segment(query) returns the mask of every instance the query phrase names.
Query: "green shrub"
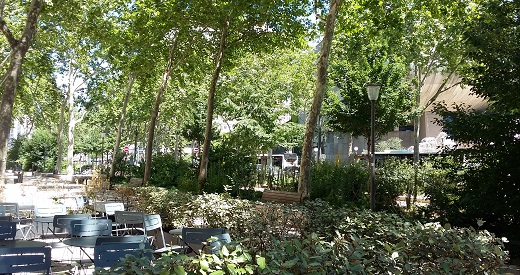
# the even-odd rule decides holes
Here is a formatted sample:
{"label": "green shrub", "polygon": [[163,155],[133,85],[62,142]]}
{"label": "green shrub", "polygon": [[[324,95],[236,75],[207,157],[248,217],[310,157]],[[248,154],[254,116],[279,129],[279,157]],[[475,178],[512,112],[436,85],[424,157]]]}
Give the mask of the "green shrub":
{"label": "green shrub", "polygon": [[406,193],[406,186],[414,182],[414,170],[412,160],[392,158],[388,158],[383,161],[378,161],[376,164],[376,209],[390,209],[396,207],[396,200],[398,196]]}
{"label": "green shrub", "polygon": [[369,177],[368,171],[365,163],[360,162],[356,163],[348,163],[338,164],[330,162],[314,162],[311,168],[310,191],[312,199],[320,198],[334,205],[363,205],[366,201],[366,197],[364,194],[368,191],[367,186],[367,181]]}
{"label": "green shrub", "polygon": [[155,186],[170,187],[178,187],[181,182],[183,183],[187,179],[192,179],[196,177],[191,169],[191,164],[183,159],[177,158],[172,154],[159,154],[154,156],[152,162],[151,171],[150,184]]}
{"label": "green shrub", "polygon": [[214,147],[210,155],[210,160],[208,168],[207,182],[203,191],[210,193],[215,193],[230,192],[235,196],[240,196],[241,190],[252,190],[256,183],[255,178],[255,172],[256,166],[253,164],[252,157],[241,151],[235,148],[226,147],[226,144],[222,144]]}
{"label": "green shrub", "polygon": [[400,138],[396,137],[392,137],[387,140],[376,143],[375,148],[377,152],[381,152],[387,150],[401,150],[403,149],[402,145],[402,141]]}
{"label": "green shrub", "polygon": [[159,188],[143,188],[138,193],[146,196],[148,203],[158,206],[147,205],[149,210],[171,208],[170,217],[176,216],[176,226],[195,226],[228,228],[234,242],[222,248],[218,255],[203,255],[195,259],[182,255],[166,254],[150,263],[128,258],[123,261],[119,273],[133,274],[235,274],[381,274],[389,272],[393,274],[496,274],[508,259],[502,241],[486,231],[481,231],[470,228],[453,228],[449,225],[441,226],[437,223],[421,223],[417,221],[409,221],[397,215],[383,212],[333,207],[324,201],[316,200],[299,205],[264,204],[230,198],[225,195],[208,194],[197,196]]}

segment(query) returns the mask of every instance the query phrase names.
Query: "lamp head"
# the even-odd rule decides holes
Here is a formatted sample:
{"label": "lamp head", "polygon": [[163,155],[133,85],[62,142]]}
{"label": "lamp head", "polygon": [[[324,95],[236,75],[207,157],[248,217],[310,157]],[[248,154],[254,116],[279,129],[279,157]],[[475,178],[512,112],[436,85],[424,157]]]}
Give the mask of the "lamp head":
{"label": "lamp head", "polygon": [[380,88],[381,88],[381,84],[373,83],[369,83],[366,87],[367,92],[369,100],[374,101],[378,99]]}

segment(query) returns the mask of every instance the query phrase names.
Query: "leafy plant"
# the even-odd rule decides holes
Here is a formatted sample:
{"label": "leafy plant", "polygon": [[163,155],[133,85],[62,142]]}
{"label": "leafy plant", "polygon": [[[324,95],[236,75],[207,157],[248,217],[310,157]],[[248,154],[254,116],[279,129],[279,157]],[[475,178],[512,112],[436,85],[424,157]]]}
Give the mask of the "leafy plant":
{"label": "leafy plant", "polygon": [[[173,190],[157,189],[146,187],[138,193],[149,198],[159,194],[162,199],[155,202],[159,208],[170,208],[171,216],[177,217],[178,226],[193,226],[196,220],[196,226],[227,227],[234,241],[222,247],[218,254],[203,254],[197,258],[191,258],[185,255],[165,254],[150,263],[128,258],[123,260],[121,266],[125,267],[121,272],[127,274],[141,273],[152,274],[359,274],[381,274],[386,272],[414,274],[432,274],[461,273],[465,274],[498,273],[508,258],[502,240],[487,231],[470,228],[455,228],[446,223],[443,227],[438,223],[424,223],[408,220],[394,214],[364,210],[334,207],[321,200],[308,201],[301,205],[255,204],[249,201],[232,199],[226,196],[210,194],[195,196],[187,195]],[[164,203],[166,198],[172,199],[169,203]]]}

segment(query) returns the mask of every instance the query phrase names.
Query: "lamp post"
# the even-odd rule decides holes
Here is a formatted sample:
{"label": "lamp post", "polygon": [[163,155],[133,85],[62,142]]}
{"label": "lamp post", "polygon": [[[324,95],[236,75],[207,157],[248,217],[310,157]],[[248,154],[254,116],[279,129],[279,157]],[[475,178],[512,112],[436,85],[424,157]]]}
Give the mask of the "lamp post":
{"label": "lamp post", "polygon": [[375,103],[378,98],[381,85],[375,83],[371,83],[366,86],[368,97],[371,102],[371,128],[370,161],[370,208],[373,212],[375,209],[375,192],[376,188],[375,179]]}

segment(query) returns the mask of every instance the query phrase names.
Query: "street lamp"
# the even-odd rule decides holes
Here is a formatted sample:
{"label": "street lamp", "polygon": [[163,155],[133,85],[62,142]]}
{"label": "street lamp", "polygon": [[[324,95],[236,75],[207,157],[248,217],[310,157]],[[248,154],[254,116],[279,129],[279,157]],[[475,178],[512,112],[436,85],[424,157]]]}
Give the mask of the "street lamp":
{"label": "street lamp", "polygon": [[376,188],[375,179],[375,103],[378,98],[381,85],[375,83],[371,83],[366,86],[368,97],[371,102],[371,132],[370,165],[370,176],[371,180],[370,185],[370,208],[373,212],[375,209],[375,192]]}

